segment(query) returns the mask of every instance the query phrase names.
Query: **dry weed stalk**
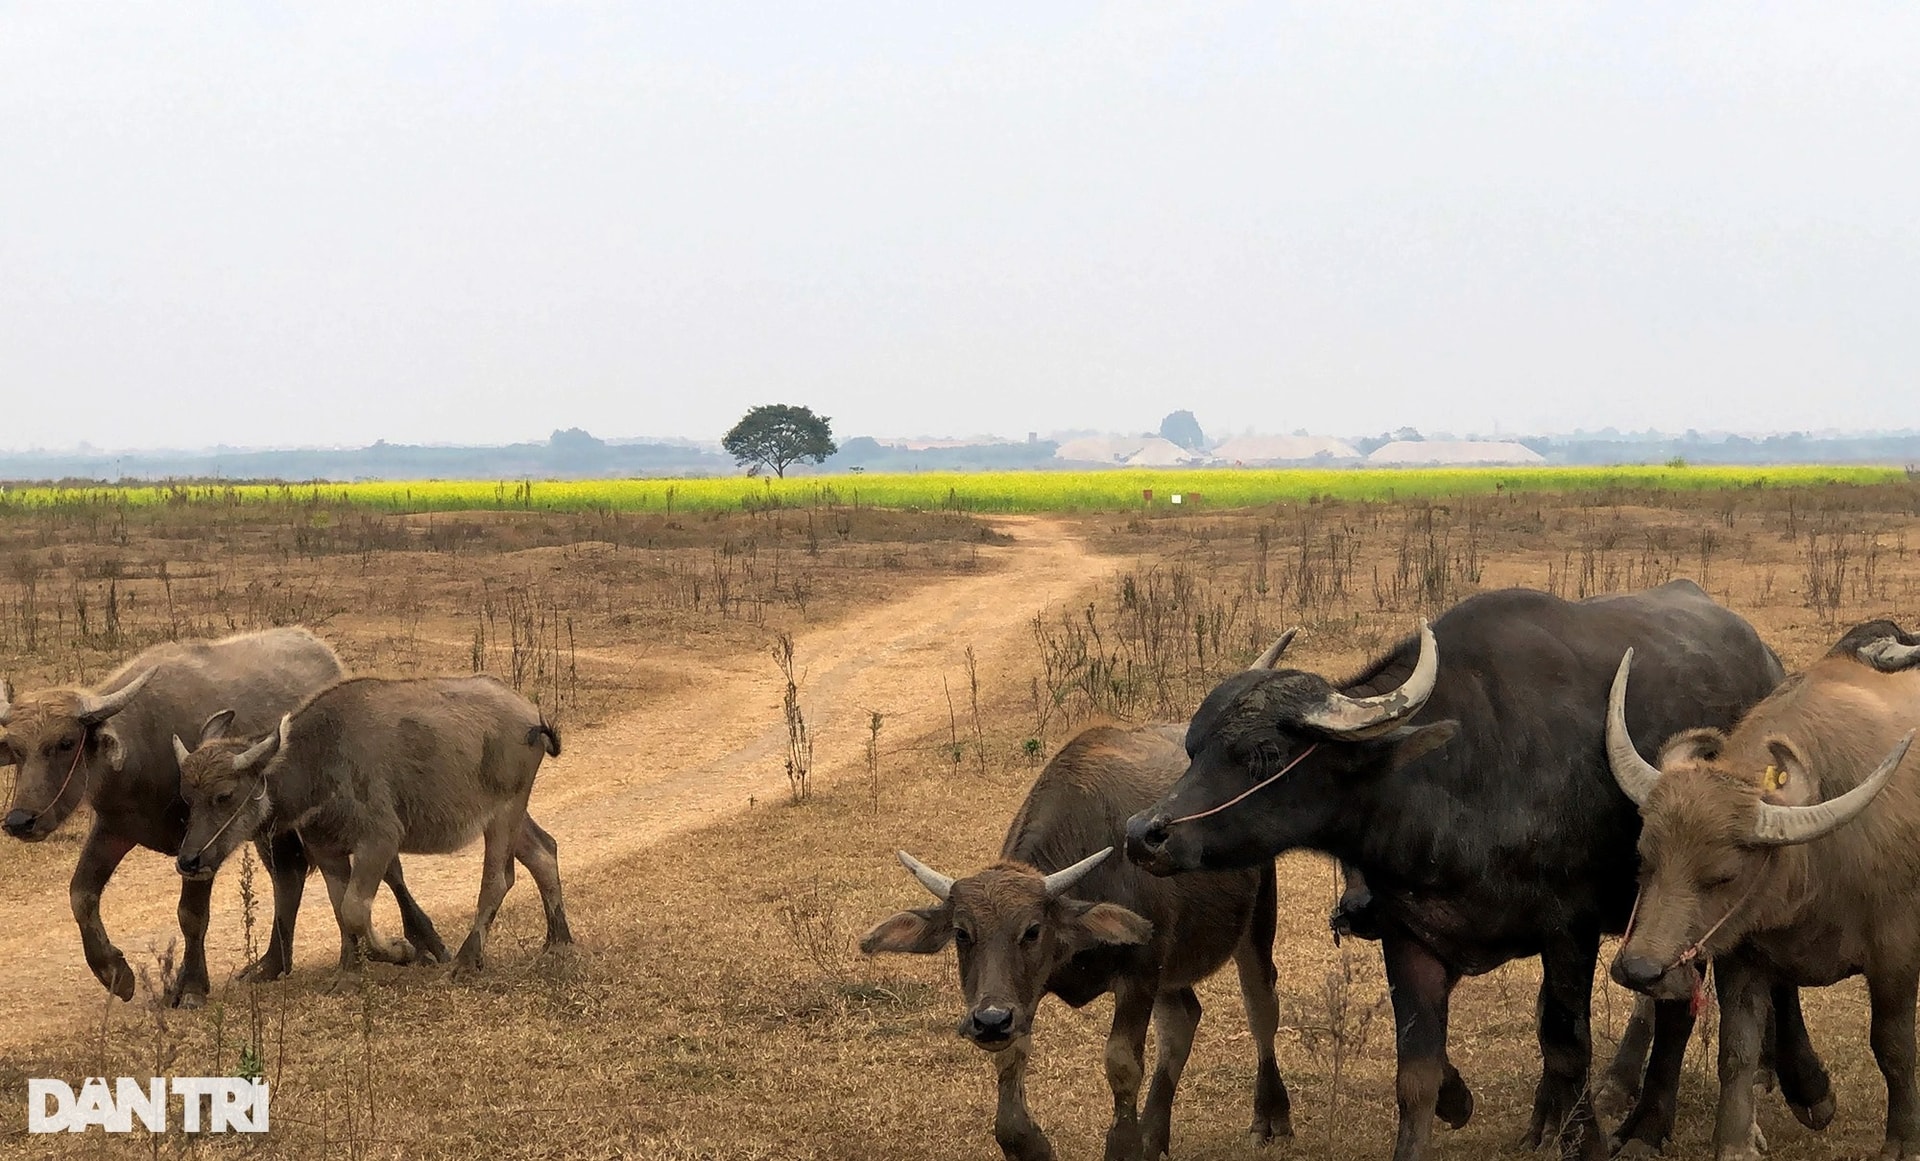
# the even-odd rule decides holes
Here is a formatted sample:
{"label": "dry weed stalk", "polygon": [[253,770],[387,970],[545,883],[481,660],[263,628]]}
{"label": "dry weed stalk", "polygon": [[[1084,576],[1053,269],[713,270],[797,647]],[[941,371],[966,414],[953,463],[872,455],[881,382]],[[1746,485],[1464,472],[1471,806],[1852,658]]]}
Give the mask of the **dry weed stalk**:
{"label": "dry weed stalk", "polygon": [[786,771],[792,803],[803,803],[811,794],[810,780],[814,749],[798,698],[800,674],[796,671],[793,638],[783,632],[777,637],[772,654],[785,682],[783,702],[787,741]]}

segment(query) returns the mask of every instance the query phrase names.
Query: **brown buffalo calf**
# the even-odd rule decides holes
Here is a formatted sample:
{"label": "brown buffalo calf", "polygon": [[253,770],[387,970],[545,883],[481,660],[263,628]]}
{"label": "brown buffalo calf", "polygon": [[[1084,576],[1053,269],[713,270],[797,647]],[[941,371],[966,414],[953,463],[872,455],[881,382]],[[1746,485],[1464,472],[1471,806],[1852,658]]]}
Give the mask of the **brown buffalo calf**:
{"label": "brown buffalo calf", "polygon": [[[1259,1142],[1291,1135],[1289,1099],[1273,1056],[1278,1014],[1272,951],[1276,915],[1273,864],[1244,871],[1160,879],[1111,854],[1131,814],[1160,796],[1187,765],[1178,726],[1135,729],[1096,727],[1070,741],[1044,769],[1009,830],[998,862],[971,877],[954,880],[900,852],[900,859],[939,901],[935,906],[896,913],[866,933],[861,950],[931,954],[955,946],[966,1005],[958,1033],[993,1055],[999,1076],[995,1135],[1006,1156],[1017,1161],[1050,1161],[1052,1147],[1025,1107],[1024,1081],[1035,1009],[1048,993],[1077,1008],[1111,991],[1116,1003],[1105,1062],[1115,1110],[1105,1149],[1108,1160],[1161,1157],[1168,1149],[1171,1107],[1202,1010],[1192,987],[1234,959],[1250,1026],[1258,1053],[1251,1135]],[[1148,1023],[1159,1032],[1159,1052],[1143,1115],[1137,1109]]]}

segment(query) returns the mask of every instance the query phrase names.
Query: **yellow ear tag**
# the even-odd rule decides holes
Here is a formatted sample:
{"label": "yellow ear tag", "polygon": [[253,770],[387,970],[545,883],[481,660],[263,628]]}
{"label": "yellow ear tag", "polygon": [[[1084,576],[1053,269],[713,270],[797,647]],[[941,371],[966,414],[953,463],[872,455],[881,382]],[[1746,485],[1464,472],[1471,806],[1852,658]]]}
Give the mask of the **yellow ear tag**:
{"label": "yellow ear tag", "polygon": [[1783,788],[1789,782],[1790,776],[1788,771],[1769,765],[1765,770],[1763,776],[1764,789],[1768,792],[1775,792]]}

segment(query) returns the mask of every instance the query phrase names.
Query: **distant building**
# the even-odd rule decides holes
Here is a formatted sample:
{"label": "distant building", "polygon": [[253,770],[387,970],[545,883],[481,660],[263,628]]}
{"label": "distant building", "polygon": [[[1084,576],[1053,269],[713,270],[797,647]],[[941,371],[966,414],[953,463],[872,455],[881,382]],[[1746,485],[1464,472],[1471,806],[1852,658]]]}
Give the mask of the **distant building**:
{"label": "distant building", "polygon": [[1168,440],[1155,436],[1088,436],[1069,440],[1055,449],[1055,458],[1063,461],[1111,466],[1166,467],[1204,464],[1212,461],[1208,455],[1190,451]]}
{"label": "distant building", "polygon": [[1227,439],[1213,450],[1214,458],[1225,463],[1250,466],[1325,461],[1358,460],[1362,456],[1352,445],[1332,437],[1318,436],[1244,435]]}
{"label": "distant building", "polygon": [[1411,466],[1534,465],[1546,462],[1542,456],[1521,444],[1502,441],[1429,440],[1396,440],[1377,449],[1365,459],[1368,466]]}

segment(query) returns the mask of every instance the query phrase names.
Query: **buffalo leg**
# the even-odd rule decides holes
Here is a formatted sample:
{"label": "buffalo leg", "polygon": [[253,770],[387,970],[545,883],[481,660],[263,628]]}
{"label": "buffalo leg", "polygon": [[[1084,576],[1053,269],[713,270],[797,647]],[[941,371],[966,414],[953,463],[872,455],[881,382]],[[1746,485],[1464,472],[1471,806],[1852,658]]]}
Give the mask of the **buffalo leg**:
{"label": "buffalo leg", "polygon": [[1197,1027],[1202,1014],[1202,1007],[1191,987],[1161,993],[1153,1007],[1153,1022],[1157,1039],[1157,1062],[1144,1110],[1140,1135],[1143,1146],[1140,1154],[1149,1161],[1156,1161],[1169,1152],[1171,1112],[1179,1082],[1189,1056]]}
{"label": "buffalo leg", "polygon": [[430,918],[411,894],[405,882],[400,859],[396,856],[390,864],[383,878],[394,896],[402,920],[404,937],[422,958],[438,963],[447,963],[449,955]]}
{"label": "buffalo leg", "polygon": [[1396,1086],[1399,1126],[1393,1161],[1422,1161],[1427,1156],[1436,1106],[1447,1069],[1446,1044],[1449,997],[1458,977],[1419,943],[1389,933],[1383,941],[1383,953],[1397,1031],[1397,1067]]}
{"label": "buffalo leg", "polygon": [[120,835],[107,833],[97,818],[83,845],[70,884],[70,906],[80,931],[85,961],[96,978],[113,994],[123,1000],[131,1000],[134,993],[135,977],[124,956],[111,942],[100,919],[100,898],[106,884],[134,843]]}
{"label": "buffalo leg", "polygon": [[288,832],[256,841],[256,848],[271,880],[273,893],[273,913],[268,945],[264,953],[241,972],[241,979],[260,981],[278,979],[291,970],[294,932],[305,883],[310,867],[304,846],[294,832]]}
{"label": "buffalo leg", "polygon": [[485,962],[485,946],[487,934],[512,883],[512,852],[524,825],[526,797],[522,796],[512,805],[499,811],[488,823],[484,836],[484,851],[481,884],[473,925],[456,956],[454,972],[456,976],[481,969]]}
{"label": "buffalo leg", "polygon": [[572,939],[563,904],[557,857],[557,843],[528,816],[515,840],[513,854],[533,878],[541,896],[547,928],[544,948],[549,949],[572,943]]}
{"label": "buffalo leg", "polygon": [[1628,1113],[1640,1096],[1654,1034],[1655,1006],[1647,996],[1636,996],[1627,1024],[1622,1033],[1614,1055],[1595,1093],[1595,1111],[1604,1116],[1621,1117]]}
{"label": "buffalo leg", "polygon": [[1106,1137],[1105,1161],[1135,1161],[1140,1155],[1141,1140],[1138,1119],[1139,1091],[1143,1077],[1145,1039],[1154,1007],[1156,988],[1138,983],[1122,983],[1115,991],[1114,1013],[1105,1052],[1105,1071],[1113,1099],[1113,1120]]}
{"label": "buffalo leg", "polygon": [[1754,1087],[1759,1065],[1769,1003],[1767,981],[1755,965],[1737,956],[1716,959],[1714,972],[1720,1008],[1719,1049],[1719,1099],[1714,1138],[1717,1161],[1756,1161],[1760,1156],[1754,1132],[1756,1106]]}
{"label": "buffalo leg", "polygon": [[1920,1097],[1915,1088],[1915,994],[1920,975],[1912,970],[1900,969],[1868,977],[1871,1002],[1871,1046],[1887,1088],[1886,1141],[1881,1153],[1882,1158],[1920,1158]]}
{"label": "buffalo leg", "polygon": [[1521,1142],[1523,1147],[1539,1148],[1557,1141],[1563,1157],[1604,1161],[1608,1151],[1595,1121],[1587,1089],[1591,1060],[1590,1004],[1598,947],[1597,935],[1586,938],[1578,936],[1548,947],[1542,955],[1542,979],[1537,1006],[1538,1039],[1543,1061],[1543,1074],[1537,1087],[1530,1127]]}
{"label": "buffalo leg", "polygon": [[210,990],[205,948],[205,938],[208,925],[213,879],[182,879],[177,915],[185,943],[183,959],[175,980],[168,988],[167,1000],[170,1006],[196,1008],[204,1005]]}
{"label": "buffalo leg", "polygon": [[1276,1063],[1275,1042],[1280,1021],[1280,1011],[1275,989],[1277,976],[1272,957],[1275,928],[1274,886],[1271,870],[1264,872],[1250,927],[1234,952],[1246,1019],[1257,1053],[1253,1119],[1248,1135],[1257,1144],[1263,1144],[1275,1137],[1291,1137],[1290,1099]]}
{"label": "buffalo leg", "polygon": [[362,968],[362,954],[356,934],[349,929],[346,919],[344,906],[351,867],[350,858],[329,852],[325,854],[308,849],[314,865],[320,870],[327,889],[340,933],[341,944],[338,968],[342,983],[350,983],[360,975]]}
{"label": "buffalo leg", "polygon": [[1816,1131],[1823,1130],[1834,1118],[1836,1106],[1829,1074],[1814,1048],[1804,1021],[1798,987],[1777,983],[1772,990],[1774,1037],[1774,1067],[1782,1094],[1796,1118],[1805,1126]]}
{"label": "buffalo leg", "polygon": [[374,840],[356,849],[352,857],[345,887],[338,904],[343,931],[362,943],[368,958],[380,962],[396,964],[411,963],[415,957],[414,950],[406,941],[383,938],[374,931],[372,923],[372,905],[380,884],[390,873],[390,868],[397,860],[397,843],[390,840]]}
{"label": "buffalo leg", "polygon": [[1055,1161],[1055,1154],[1044,1133],[1032,1121],[1027,1107],[1024,1082],[1031,1045],[1030,1037],[1022,1036],[1008,1047],[993,1054],[997,1077],[997,1096],[994,1135],[1008,1161]]}
{"label": "buffalo leg", "polygon": [[[1645,1080],[1631,1111],[1614,1130],[1615,1145],[1622,1156],[1650,1156],[1659,1152],[1671,1134],[1675,1120],[1680,1075],[1686,1048],[1695,1022],[1688,1001],[1643,1001],[1639,1002],[1651,1006],[1650,1052],[1645,1069]],[[1634,1018],[1639,1019],[1639,1003]]]}

